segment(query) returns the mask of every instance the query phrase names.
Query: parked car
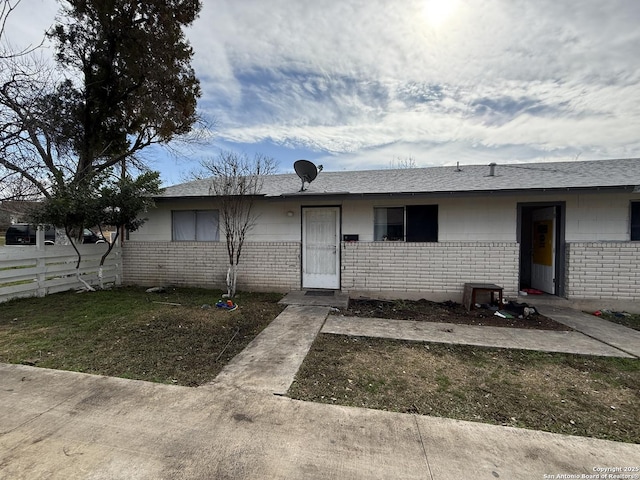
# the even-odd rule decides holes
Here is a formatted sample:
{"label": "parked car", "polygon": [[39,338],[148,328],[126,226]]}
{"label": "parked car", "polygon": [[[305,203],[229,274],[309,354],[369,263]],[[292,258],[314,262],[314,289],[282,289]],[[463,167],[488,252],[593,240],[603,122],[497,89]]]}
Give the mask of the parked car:
{"label": "parked car", "polygon": [[[37,227],[29,224],[12,224],[7,230],[5,236],[5,245],[35,245],[36,241]],[[53,245],[55,242],[55,228],[50,226],[45,226],[45,245]]]}
{"label": "parked car", "polygon": [[96,233],[89,229],[85,228],[84,230],[83,237],[83,243],[88,244],[106,243],[105,238],[100,235]]}
{"label": "parked car", "polygon": [[[5,238],[5,245],[36,245],[36,226],[28,224],[12,224],[7,230]],[[83,233],[83,243],[88,244],[105,243],[105,239],[86,227]],[[55,228],[51,226],[45,226],[45,245],[51,245],[55,244]]]}

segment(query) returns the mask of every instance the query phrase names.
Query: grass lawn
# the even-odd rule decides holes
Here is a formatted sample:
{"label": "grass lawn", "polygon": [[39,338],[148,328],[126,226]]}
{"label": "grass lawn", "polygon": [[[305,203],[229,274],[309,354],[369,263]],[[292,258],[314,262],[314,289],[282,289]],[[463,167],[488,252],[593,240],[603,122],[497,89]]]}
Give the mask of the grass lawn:
{"label": "grass lawn", "polygon": [[288,395],[302,400],[411,413],[423,414],[635,443],[640,442],[640,360],[609,358],[412,342],[321,334],[316,340],[302,366]]}
{"label": "grass lawn", "polygon": [[201,289],[171,289],[164,293],[147,293],[141,288],[118,288],[111,290],[78,294],[74,292],[51,295],[46,297],[14,300],[0,305],[0,362],[34,365],[42,367],[192,386],[203,384],[213,379],[226,363],[238,353],[280,313],[283,307],[277,304],[281,294],[241,293],[234,299],[240,307],[235,311],[216,309],[215,304],[220,298],[221,292]]}
{"label": "grass lawn", "polygon": [[609,321],[614,322],[633,329],[640,331],[640,314],[636,314],[620,313],[604,311],[602,313],[602,318]]}

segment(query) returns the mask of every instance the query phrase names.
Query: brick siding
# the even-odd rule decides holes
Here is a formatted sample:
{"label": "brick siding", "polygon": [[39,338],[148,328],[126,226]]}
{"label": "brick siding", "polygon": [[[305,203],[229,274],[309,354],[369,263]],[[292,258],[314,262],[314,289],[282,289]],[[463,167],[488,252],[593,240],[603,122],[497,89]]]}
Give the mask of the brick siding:
{"label": "brick siding", "polygon": [[572,299],[605,299],[636,300],[640,299],[640,242],[571,242],[566,244],[567,266],[566,272],[567,298]]}
{"label": "brick siding", "polygon": [[343,266],[342,287],[347,291],[429,293],[453,294],[452,299],[462,295],[464,282],[494,283],[503,287],[505,296],[517,295],[518,285],[519,245],[514,242],[452,242],[430,243],[380,242],[354,242],[343,244],[342,259]]}
{"label": "brick siding", "polygon": [[[342,243],[342,289],[346,291],[365,291],[373,294],[387,292],[425,294],[450,294],[452,300],[461,297],[464,282],[488,282],[503,286],[505,295],[510,296],[517,294],[519,248],[517,243],[503,242],[453,242],[431,243],[375,242]],[[124,283],[149,286],[160,285],[224,287],[227,268],[226,245],[222,242],[126,242],[123,249]],[[285,291],[300,288],[300,244],[296,242],[254,242],[245,244],[238,272],[238,289]]]}
{"label": "brick siding", "polygon": [[[227,250],[225,242],[130,242],[124,243],[123,254],[123,283],[147,286],[157,285],[196,286],[224,288],[228,264]],[[238,270],[238,289],[251,290],[286,291],[300,288],[300,244],[296,242],[252,242],[244,245]]]}

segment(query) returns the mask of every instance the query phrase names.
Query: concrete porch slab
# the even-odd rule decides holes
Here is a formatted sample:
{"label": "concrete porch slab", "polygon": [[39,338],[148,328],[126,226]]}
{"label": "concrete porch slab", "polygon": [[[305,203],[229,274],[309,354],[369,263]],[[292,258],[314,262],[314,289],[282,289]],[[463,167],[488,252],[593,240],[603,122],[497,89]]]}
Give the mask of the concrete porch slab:
{"label": "concrete porch slab", "polygon": [[299,290],[289,292],[284,298],[279,301],[280,304],[289,305],[322,306],[345,309],[348,307],[349,295],[340,291],[330,290]]}

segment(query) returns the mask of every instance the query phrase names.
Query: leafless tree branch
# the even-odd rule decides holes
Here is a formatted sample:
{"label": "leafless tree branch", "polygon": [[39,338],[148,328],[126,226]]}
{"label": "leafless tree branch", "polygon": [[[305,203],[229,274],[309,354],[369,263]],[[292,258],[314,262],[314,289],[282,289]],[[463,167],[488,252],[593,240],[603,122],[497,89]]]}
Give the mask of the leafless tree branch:
{"label": "leafless tree branch", "polygon": [[0,61],[14,59],[32,54],[42,46],[44,42],[44,35],[39,44],[35,45],[29,45],[19,50],[15,50],[7,41],[5,33],[7,23],[11,14],[18,6],[21,2],[21,0],[0,0]]}
{"label": "leafless tree branch", "polygon": [[258,218],[253,209],[255,199],[261,195],[265,176],[276,173],[277,164],[274,159],[261,154],[256,154],[252,160],[247,155],[230,152],[224,152],[216,157],[202,162],[202,168],[212,174],[210,192],[220,204],[220,219],[225,235],[229,264],[229,269],[227,280],[228,296],[234,296],[236,289],[237,269],[241,256],[247,233],[254,227]]}
{"label": "leafless tree branch", "polygon": [[417,164],[415,158],[411,156],[403,158],[399,157],[395,157],[391,160],[389,168],[392,169],[406,169],[417,168]]}

